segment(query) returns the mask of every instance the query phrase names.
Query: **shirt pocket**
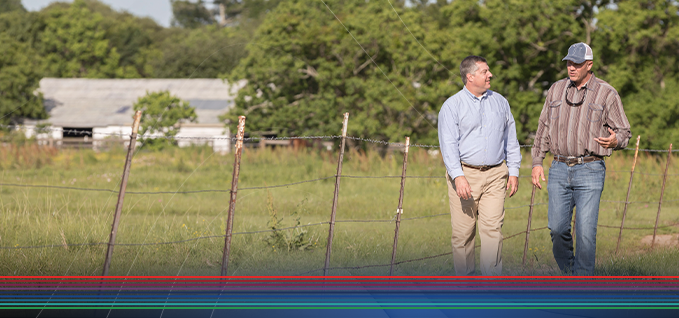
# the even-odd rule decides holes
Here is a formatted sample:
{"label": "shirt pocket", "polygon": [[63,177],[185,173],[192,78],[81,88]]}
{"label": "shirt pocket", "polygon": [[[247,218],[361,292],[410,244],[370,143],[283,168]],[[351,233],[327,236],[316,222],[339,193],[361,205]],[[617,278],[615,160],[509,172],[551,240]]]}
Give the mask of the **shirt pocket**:
{"label": "shirt pocket", "polygon": [[602,120],[604,106],[600,104],[590,103],[588,106],[587,114],[587,118],[589,121],[594,123],[599,122]]}
{"label": "shirt pocket", "polygon": [[562,101],[563,100],[554,100],[556,101],[551,101],[548,106],[549,106],[549,118],[554,119],[555,119],[559,118]]}
{"label": "shirt pocket", "polygon": [[491,130],[505,131],[508,120],[508,114],[505,112],[488,112],[489,116],[489,122]]}

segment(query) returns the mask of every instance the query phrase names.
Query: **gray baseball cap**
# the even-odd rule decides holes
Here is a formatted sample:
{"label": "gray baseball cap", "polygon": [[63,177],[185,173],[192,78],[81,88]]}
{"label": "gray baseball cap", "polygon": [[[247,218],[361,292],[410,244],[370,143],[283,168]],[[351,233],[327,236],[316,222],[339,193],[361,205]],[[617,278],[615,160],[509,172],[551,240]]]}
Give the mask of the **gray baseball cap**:
{"label": "gray baseball cap", "polygon": [[592,50],[589,45],[582,42],[571,45],[569,48],[567,56],[562,59],[563,61],[569,60],[577,64],[581,64],[587,60],[593,60],[593,54]]}

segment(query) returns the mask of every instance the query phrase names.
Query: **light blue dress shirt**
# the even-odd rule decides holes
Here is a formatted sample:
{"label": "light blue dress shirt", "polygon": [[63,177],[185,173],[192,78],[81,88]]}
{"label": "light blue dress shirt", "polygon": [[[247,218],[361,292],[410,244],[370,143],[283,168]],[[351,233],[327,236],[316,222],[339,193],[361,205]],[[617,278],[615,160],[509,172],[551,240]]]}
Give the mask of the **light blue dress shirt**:
{"label": "light blue dress shirt", "polygon": [[461,161],[471,165],[496,165],[506,160],[510,176],[518,177],[521,159],[520,147],[516,135],[515,121],[511,113],[509,104],[505,98],[499,94],[490,90],[486,91],[480,98],[472,94],[465,86],[461,91],[446,100],[441,108],[438,118],[438,131],[440,147],[444,162],[448,173],[453,179],[464,174],[461,165]]}

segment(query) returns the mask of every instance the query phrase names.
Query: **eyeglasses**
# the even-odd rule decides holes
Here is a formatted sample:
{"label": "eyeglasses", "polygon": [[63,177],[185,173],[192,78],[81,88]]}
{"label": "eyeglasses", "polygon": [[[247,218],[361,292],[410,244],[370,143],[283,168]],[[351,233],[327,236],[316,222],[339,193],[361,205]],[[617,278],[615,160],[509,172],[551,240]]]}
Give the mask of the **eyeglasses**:
{"label": "eyeglasses", "polygon": [[[568,99],[568,92],[566,92],[566,101],[568,105],[573,106],[579,106],[583,104],[585,100],[587,91],[588,91],[587,88],[585,88],[585,92],[582,94],[582,98],[580,102],[574,103]],[[568,87],[567,90],[571,88],[569,87]],[[570,87],[574,87],[576,86],[572,86]]]}

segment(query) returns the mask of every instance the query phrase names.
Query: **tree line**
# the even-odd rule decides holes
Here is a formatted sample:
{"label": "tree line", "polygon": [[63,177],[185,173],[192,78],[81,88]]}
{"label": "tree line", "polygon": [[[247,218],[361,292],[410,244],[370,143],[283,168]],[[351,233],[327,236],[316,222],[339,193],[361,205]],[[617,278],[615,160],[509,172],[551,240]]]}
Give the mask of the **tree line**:
{"label": "tree line", "polygon": [[458,67],[465,55],[484,55],[495,75],[491,87],[510,101],[520,143],[529,143],[536,128],[546,91],[553,82],[566,77],[565,62],[561,61],[571,43],[588,42],[594,50],[594,73],[618,89],[634,134],[642,135],[643,147],[662,148],[679,139],[679,3],[674,0],[588,0],[459,0],[413,1],[377,0],[214,0],[220,10],[207,9],[204,2],[173,0],[173,27],[164,28],[147,19],[116,11],[95,0],[77,0],[71,4],[54,4],[38,12],[0,13],[0,114],[6,114],[23,101],[27,105],[16,113],[25,116],[44,116],[44,112],[31,93],[42,76],[65,77],[218,77],[231,81],[245,79],[249,82],[238,94],[235,108],[221,119],[234,126],[238,115],[248,115],[248,131],[269,132],[280,136],[330,134],[341,131],[341,113],[351,112],[350,135],[397,141],[409,136],[421,143],[437,143],[436,118],[443,101],[462,88]]}

